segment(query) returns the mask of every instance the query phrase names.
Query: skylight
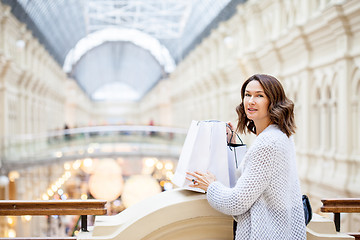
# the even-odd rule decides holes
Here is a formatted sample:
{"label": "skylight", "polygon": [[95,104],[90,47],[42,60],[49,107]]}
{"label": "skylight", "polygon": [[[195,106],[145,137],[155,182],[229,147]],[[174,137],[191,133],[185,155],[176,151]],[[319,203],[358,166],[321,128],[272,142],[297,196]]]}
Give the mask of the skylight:
{"label": "skylight", "polygon": [[168,50],[155,38],[145,33],[139,31],[135,29],[115,28],[105,28],[107,29],[100,30],[89,35],[79,41],[74,48],[70,50],[66,57],[63,68],[65,72],[71,72],[73,66],[85,53],[98,46],[105,42],[114,41],[120,41],[131,42],[138,46],[143,48],[149,51],[159,63],[159,64],[163,66],[165,71],[169,73],[175,69],[175,63]]}

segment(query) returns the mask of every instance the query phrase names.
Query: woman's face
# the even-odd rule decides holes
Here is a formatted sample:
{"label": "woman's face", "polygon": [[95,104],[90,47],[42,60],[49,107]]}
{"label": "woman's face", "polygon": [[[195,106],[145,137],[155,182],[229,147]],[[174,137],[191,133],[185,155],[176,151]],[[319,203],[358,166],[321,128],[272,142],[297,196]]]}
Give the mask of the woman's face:
{"label": "woman's face", "polygon": [[270,102],[268,97],[265,94],[264,90],[259,81],[253,80],[248,83],[245,90],[244,101],[243,99],[245,112],[247,116],[247,118],[254,121],[255,125],[262,124],[268,124],[270,121],[270,117],[268,111],[268,107]]}

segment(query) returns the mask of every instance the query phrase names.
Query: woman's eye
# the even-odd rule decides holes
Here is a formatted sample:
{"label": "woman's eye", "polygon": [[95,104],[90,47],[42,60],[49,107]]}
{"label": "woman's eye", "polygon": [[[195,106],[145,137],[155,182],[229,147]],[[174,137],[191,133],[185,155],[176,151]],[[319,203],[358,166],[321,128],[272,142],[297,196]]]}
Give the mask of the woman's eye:
{"label": "woman's eye", "polygon": [[257,96],[259,97],[264,97],[264,96],[260,94],[260,95]]}
{"label": "woman's eye", "polygon": [[246,97],[250,97],[252,95],[248,94],[245,94]]}

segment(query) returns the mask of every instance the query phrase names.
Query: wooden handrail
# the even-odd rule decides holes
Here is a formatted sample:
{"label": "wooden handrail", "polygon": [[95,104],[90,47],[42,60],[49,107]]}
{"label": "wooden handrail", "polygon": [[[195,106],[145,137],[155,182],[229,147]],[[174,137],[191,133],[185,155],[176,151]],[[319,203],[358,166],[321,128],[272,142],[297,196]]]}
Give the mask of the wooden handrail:
{"label": "wooden handrail", "polygon": [[[331,199],[322,199],[321,201],[323,205],[320,210],[322,211],[320,212],[330,212],[334,213],[334,221],[337,233],[338,232],[340,232],[340,213],[360,213],[360,198],[335,198]],[[357,237],[354,235],[359,233],[353,233],[353,236]]]}
{"label": "wooden handrail", "polygon": [[106,201],[102,200],[53,200],[33,201],[11,200],[0,200],[0,216],[9,216],[32,215],[104,215],[107,211],[105,207]]}
{"label": "wooden handrail", "polygon": [[81,231],[87,231],[87,215],[105,215],[107,212],[105,205],[107,201],[103,200],[37,200],[31,201],[17,200],[0,200],[0,216],[10,216],[33,215],[81,215]]}
{"label": "wooden handrail", "polygon": [[360,198],[339,198],[335,199],[323,199],[320,201],[324,204],[321,208],[321,212],[328,212],[339,213],[343,212],[350,213],[360,213]]}

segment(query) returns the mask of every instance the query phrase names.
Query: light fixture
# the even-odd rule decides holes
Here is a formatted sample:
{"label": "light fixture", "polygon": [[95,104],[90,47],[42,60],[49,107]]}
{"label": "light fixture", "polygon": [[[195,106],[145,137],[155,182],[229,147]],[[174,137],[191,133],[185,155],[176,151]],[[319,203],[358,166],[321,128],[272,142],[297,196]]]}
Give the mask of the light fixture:
{"label": "light fixture", "polygon": [[55,157],[60,158],[64,155],[63,154],[62,152],[56,152],[54,153]]}
{"label": "light fixture", "polygon": [[174,175],[174,173],[170,171],[169,171],[165,173],[167,174],[166,175],[167,179],[172,180],[172,179]]}
{"label": "light fixture", "polygon": [[93,162],[91,158],[85,158],[83,161],[84,166],[87,167],[91,167],[93,164]]}
{"label": "light fixture", "polygon": [[72,166],[74,170],[80,169],[79,168],[81,165],[81,161],[80,160],[76,160],[73,164]]}
{"label": "light fixture", "polygon": [[144,158],[143,161],[145,162],[145,166],[151,168],[156,164],[157,160],[156,158]]}
{"label": "light fixture", "polygon": [[53,192],[56,192],[58,188],[56,185],[52,185],[51,188]]}
{"label": "light fixture", "polygon": [[96,165],[98,161],[98,159],[86,158],[84,159],[83,159],[82,163],[81,168],[84,172],[88,174],[92,174],[96,168]]}
{"label": "light fixture", "polygon": [[66,180],[71,177],[71,172],[70,171],[66,171],[65,174],[65,180]]}
{"label": "light fixture", "polygon": [[50,197],[54,195],[54,193],[50,188],[49,190],[48,188],[47,193],[49,196]]}
{"label": "light fixture", "polygon": [[64,169],[66,170],[70,170],[71,168],[71,164],[67,162],[67,163],[64,164]]}
{"label": "light fixture", "polygon": [[14,229],[10,229],[9,231],[8,229],[8,234],[7,234],[9,238],[15,238],[16,236],[16,231]]}
{"label": "light fixture", "polygon": [[24,222],[25,221],[29,222],[32,218],[32,216],[30,215],[23,215],[25,216],[21,216],[21,218]]}
{"label": "light fixture", "polygon": [[234,42],[233,37],[229,36],[226,36],[224,39],[224,43],[226,47],[230,49],[233,48],[234,44]]}
{"label": "light fixture", "polygon": [[7,176],[3,175],[1,175],[0,178],[0,187],[4,187],[8,185],[9,183],[9,178]]}
{"label": "light fixture", "polygon": [[168,170],[172,170],[173,168],[173,163],[169,162],[165,164],[165,169]]}
{"label": "light fixture", "polygon": [[60,188],[62,184],[60,180],[60,178],[55,184],[57,188]]}
{"label": "light fixture", "polygon": [[166,191],[174,189],[173,188],[173,184],[170,182],[166,182],[164,185],[164,190]]}
{"label": "light fixture", "polygon": [[19,172],[15,171],[11,171],[8,175],[10,181],[13,182],[20,177],[20,176]]}
{"label": "light fixture", "polygon": [[136,203],[159,193],[162,191],[160,186],[157,180],[156,180],[149,175],[134,175],[129,178],[126,182],[124,186],[124,190],[122,195],[121,198],[123,202],[126,207],[130,207]]}
{"label": "light fixture", "polygon": [[163,163],[162,162],[158,162],[156,165],[156,167],[159,171],[160,170],[163,168]]}
{"label": "light fixture", "polygon": [[19,49],[23,49],[25,46],[25,41],[21,39],[20,39],[16,41],[16,45]]}
{"label": "light fixture", "polygon": [[99,160],[93,174],[90,176],[89,183],[89,191],[95,198],[100,199],[104,199],[108,201],[113,201],[119,197],[123,190],[123,181],[121,168],[115,160],[110,158],[106,158],[108,159],[103,159]]}
{"label": "light fixture", "polygon": [[11,227],[14,223],[14,218],[13,217],[9,217],[8,215],[7,220],[7,222]]}
{"label": "light fixture", "polygon": [[49,200],[49,197],[45,192],[42,196],[42,200]]}

